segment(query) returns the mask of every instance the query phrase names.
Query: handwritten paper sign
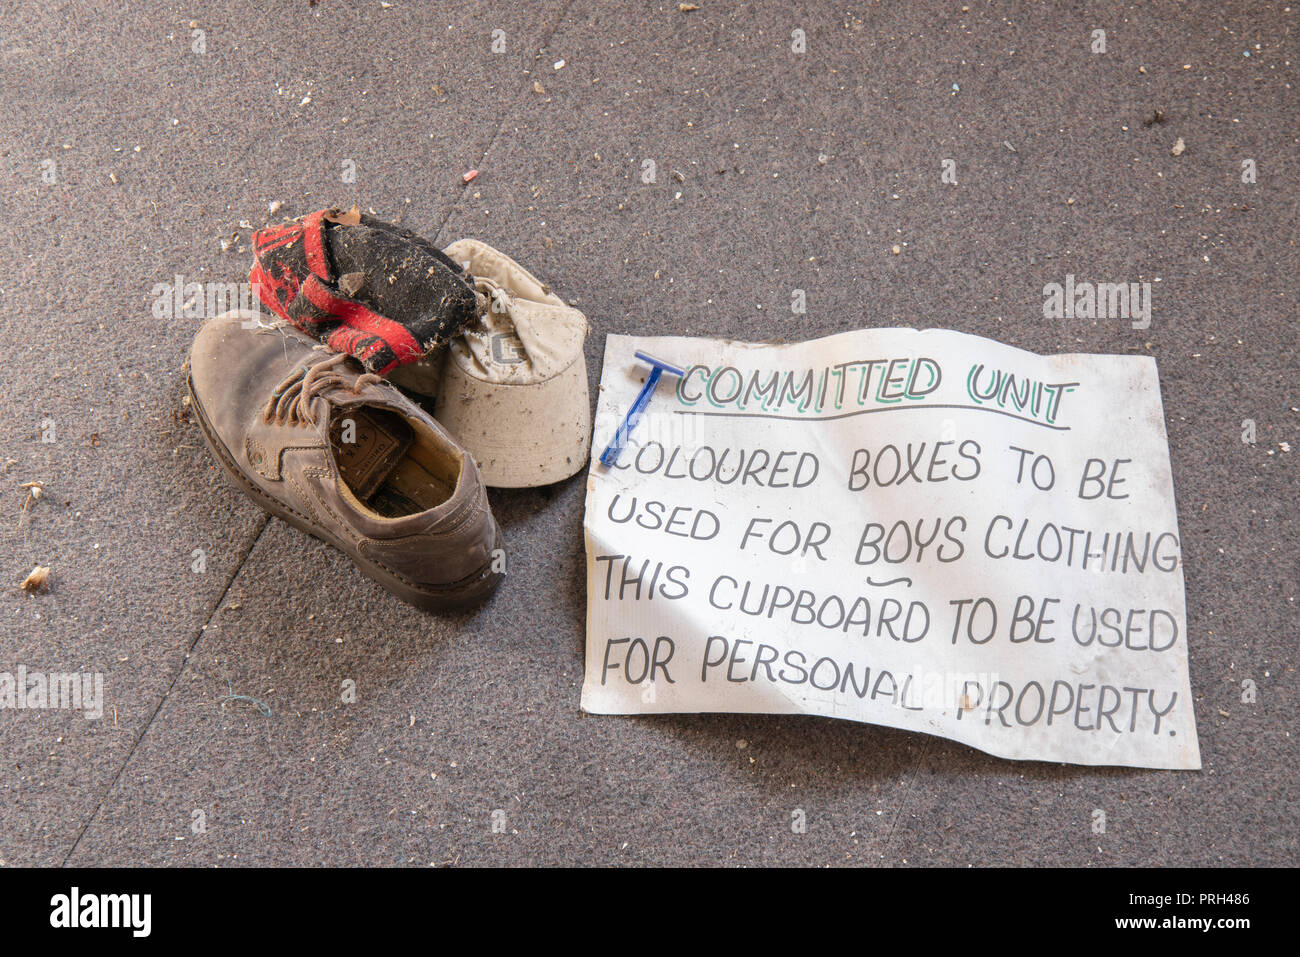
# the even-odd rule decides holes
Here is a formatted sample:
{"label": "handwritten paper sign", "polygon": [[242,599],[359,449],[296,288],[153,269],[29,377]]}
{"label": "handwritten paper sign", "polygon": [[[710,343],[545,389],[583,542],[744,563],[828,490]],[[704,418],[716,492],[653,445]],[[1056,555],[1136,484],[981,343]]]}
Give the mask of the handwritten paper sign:
{"label": "handwritten paper sign", "polygon": [[716,712],[818,714],[941,735],[1007,758],[1161,768],[1199,768],[1200,761],[1189,680],[1181,552],[1156,364],[1149,357],[1090,355],[1041,356],[950,330],[863,330],[787,346],[695,338],[608,336],[593,448],[604,448],[647,376],[637,348],[687,370],[681,379],[666,377],[615,468],[605,469],[593,458],[586,503],[588,607],[584,711],[605,714]]}

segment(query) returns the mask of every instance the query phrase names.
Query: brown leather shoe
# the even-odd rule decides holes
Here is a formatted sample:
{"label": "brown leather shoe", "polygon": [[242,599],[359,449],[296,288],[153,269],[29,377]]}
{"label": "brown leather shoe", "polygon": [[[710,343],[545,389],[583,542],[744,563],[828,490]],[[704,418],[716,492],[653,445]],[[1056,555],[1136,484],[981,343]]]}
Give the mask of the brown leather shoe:
{"label": "brown leather shoe", "polygon": [[397,389],[342,354],[334,354],[283,322],[259,323],[253,313],[232,312],[204,323],[190,352],[189,390],[196,415],[213,456],[261,508],[345,552],[366,574],[403,599],[426,609],[442,609],[485,599],[499,583],[500,536],[474,462],[434,420],[403,397]]}

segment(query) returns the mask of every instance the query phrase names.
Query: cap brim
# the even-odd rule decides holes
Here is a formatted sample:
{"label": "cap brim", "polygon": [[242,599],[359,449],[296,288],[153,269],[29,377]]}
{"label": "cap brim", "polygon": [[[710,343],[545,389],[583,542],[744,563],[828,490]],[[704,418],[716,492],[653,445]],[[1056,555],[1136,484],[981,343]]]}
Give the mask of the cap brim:
{"label": "cap brim", "polygon": [[585,467],[590,451],[591,421],[585,358],[580,355],[567,369],[546,381],[522,385],[491,383],[467,374],[454,359],[446,361],[434,416],[474,458],[486,486],[516,488],[548,485],[570,477]]}

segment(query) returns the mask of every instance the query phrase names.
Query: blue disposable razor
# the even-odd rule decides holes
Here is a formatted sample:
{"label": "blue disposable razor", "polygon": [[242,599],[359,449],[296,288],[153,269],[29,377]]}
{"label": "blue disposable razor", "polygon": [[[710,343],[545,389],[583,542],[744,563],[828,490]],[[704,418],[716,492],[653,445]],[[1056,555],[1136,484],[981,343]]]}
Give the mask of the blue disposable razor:
{"label": "blue disposable razor", "polygon": [[634,355],[651,366],[649,377],[615,434],[613,439],[600,456],[600,463],[607,468],[615,465],[621,452],[625,446],[629,435],[638,423],[664,372],[680,377],[684,375],[684,370],[671,364],[637,350]]}

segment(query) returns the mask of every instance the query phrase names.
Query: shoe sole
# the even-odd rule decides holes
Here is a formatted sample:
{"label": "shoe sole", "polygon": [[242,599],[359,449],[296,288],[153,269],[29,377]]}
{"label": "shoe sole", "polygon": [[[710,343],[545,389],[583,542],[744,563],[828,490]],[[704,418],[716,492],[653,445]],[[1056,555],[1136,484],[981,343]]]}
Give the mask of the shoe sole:
{"label": "shoe sole", "polygon": [[[493,572],[489,563],[470,576],[448,585],[423,588],[411,585],[387,570],[360,555],[346,542],[276,500],[243,475],[212,428],[194,391],[191,377],[187,376],[187,390],[206,444],[219,464],[233,482],[267,513],[343,552],[363,573],[406,602],[429,611],[453,610],[477,605],[488,598],[498,586],[503,575]],[[502,548],[502,537],[494,522],[494,551]]]}

